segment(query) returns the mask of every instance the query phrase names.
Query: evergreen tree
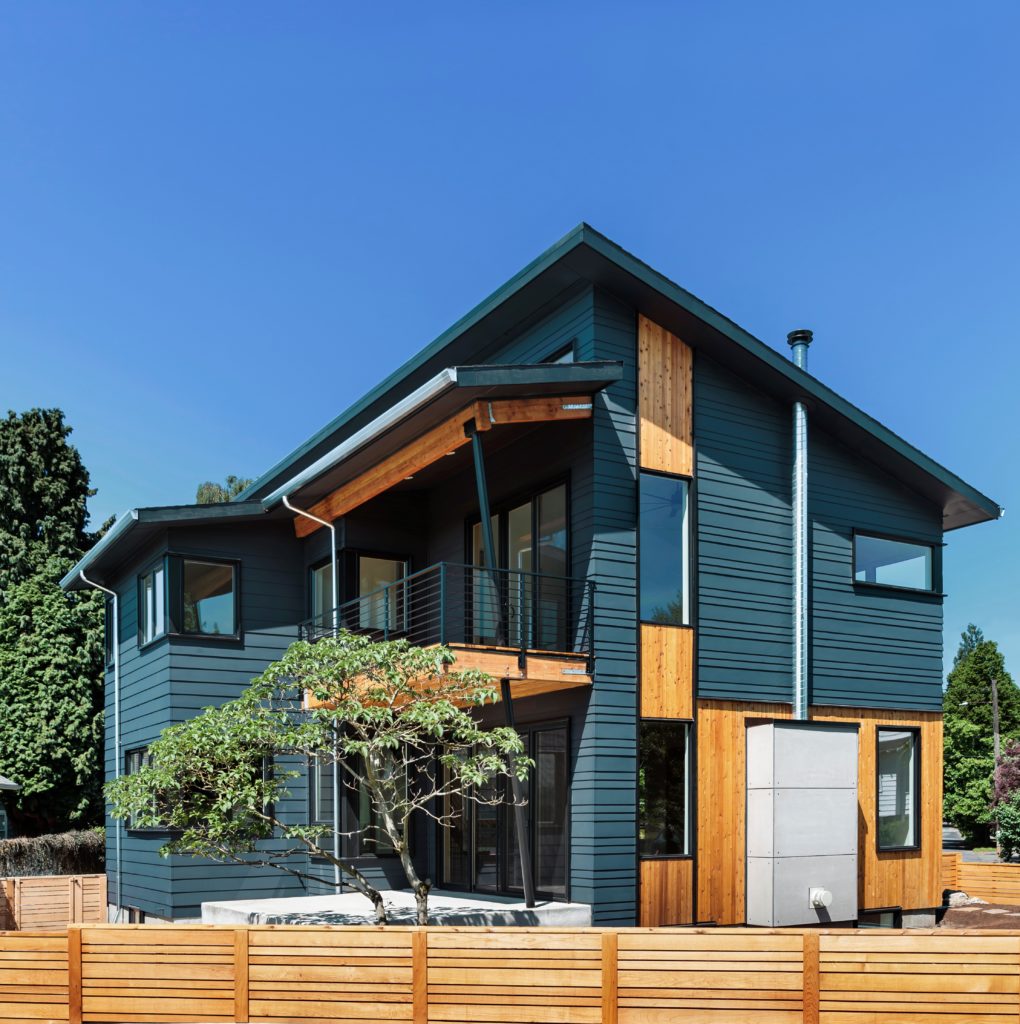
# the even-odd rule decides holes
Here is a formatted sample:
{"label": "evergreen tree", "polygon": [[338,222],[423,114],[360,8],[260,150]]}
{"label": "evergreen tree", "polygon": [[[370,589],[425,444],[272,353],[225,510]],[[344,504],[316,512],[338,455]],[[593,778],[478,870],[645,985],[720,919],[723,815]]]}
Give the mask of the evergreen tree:
{"label": "evergreen tree", "polygon": [[230,501],[248,487],[253,481],[249,478],[243,478],[228,474],[224,484],[208,481],[202,483],[198,486],[196,494],[196,503],[201,504],[223,503]]}
{"label": "evergreen tree", "polygon": [[985,639],[982,631],[971,623],[963,634],[944,695],[944,813],[947,820],[961,829],[965,837],[972,842],[988,842],[990,835],[994,764],[991,682],[997,680],[1000,738],[1004,748],[1009,739],[1020,738],[1020,694],[1005,666],[1004,659],[996,643]]}
{"label": "evergreen tree", "polygon": [[102,767],[103,601],[100,592],[62,593],[58,581],[97,538],[88,531],[87,499],[93,494],[79,452],[67,441],[71,431],[59,409],[34,409],[20,415],[11,412],[0,423],[0,709],[0,773],[23,786],[11,809],[15,830],[36,833],[101,821],[100,787]]}

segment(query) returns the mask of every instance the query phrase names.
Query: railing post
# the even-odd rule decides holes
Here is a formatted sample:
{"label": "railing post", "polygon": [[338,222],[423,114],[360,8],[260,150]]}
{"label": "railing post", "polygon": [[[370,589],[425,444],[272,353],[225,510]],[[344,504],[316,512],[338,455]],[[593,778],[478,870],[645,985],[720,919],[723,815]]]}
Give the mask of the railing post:
{"label": "railing post", "polygon": [[439,600],[439,642],[442,646],[446,644],[446,611],[447,589],[447,565],[443,561],[440,565]]}
{"label": "railing post", "polygon": [[234,1022],[249,1022],[249,933],[247,928],[237,928],[234,935]]}
{"label": "railing post", "polygon": [[601,1017],[603,1024],[617,1024],[618,1018],[618,933],[614,931],[604,931],[602,935],[601,953],[602,957],[602,1012]]}
{"label": "railing post", "polygon": [[70,925],[67,929],[68,981],[68,1024],[82,1024],[82,927]]}
{"label": "railing post", "polygon": [[427,961],[428,939],[427,930],[419,928],[412,933],[412,1024],[428,1024],[428,965]]}
{"label": "railing post", "polygon": [[820,985],[819,944],[819,934],[815,931],[804,931],[803,937],[803,1024],[819,1024]]}
{"label": "railing post", "polygon": [[390,589],[388,585],[384,589],[382,594],[384,607],[384,641],[389,639],[390,622],[389,605]]}

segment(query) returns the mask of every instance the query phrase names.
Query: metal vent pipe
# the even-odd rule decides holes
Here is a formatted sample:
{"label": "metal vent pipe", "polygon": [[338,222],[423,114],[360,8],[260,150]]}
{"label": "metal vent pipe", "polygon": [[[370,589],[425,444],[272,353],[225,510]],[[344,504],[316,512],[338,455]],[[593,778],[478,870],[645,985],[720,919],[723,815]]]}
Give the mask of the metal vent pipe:
{"label": "metal vent pipe", "polygon": [[[808,431],[807,410],[804,402],[796,401],[793,408],[792,530],[793,536],[793,675],[793,718],[801,720],[808,719],[809,683],[809,652],[808,647],[810,596],[809,561],[810,529],[808,514]],[[790,332],[787,337],[795,365],[806,371],[808,350],[813,338],[812,331],[803,329]]]}

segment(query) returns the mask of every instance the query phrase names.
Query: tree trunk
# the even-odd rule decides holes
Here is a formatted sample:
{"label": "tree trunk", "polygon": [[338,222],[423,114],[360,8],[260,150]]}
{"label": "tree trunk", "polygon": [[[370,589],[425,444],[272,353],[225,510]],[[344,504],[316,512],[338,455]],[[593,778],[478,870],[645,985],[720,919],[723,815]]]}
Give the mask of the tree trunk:
{"label": "tree trunk", "polygon": [[415,896],[417,911],[417,924],[421,926],[427,926],[429,922],[428,907],[428,895],[430,886],[428,882],[419,882],[415,889]]}

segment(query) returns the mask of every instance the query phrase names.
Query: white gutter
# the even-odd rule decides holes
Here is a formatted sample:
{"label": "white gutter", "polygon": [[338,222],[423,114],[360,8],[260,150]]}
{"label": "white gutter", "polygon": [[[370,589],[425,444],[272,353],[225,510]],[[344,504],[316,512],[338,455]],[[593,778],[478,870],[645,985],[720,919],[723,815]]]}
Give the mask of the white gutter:
{"label": "white gutter", "polygon": [[84,578],[83,571],[89,568],[99,555],[114,544],[139,518],[139,514],[136,508],[122,514],[104,535],[78,562],[60,581],[60,587],[65,590],[79,578]]}
{"label": "white gutter", "polygon": [[[113,605],[113,622],[114,726],[114,778],[119,779],[121,772],[120,690],[120,675],[119,598],[115,591],[88,579],[82,569],[77,573],[84,583],[111,596]],[[115,857],[117,877],[116,892],[116,922],[120,922],[122,911],[122,845],[123,823],[119,817],[116,821],[115,843],[116,851]],[[113,527],[107,536],[113,532]]]}
{"label": "white gutter", "polygon": [[432,401],[445,391],[455,386],[457,382],[457,371],[455,367],[445,369],[403,399],[392,406],[350,437],[261,500],[267,509],[302,487],[383,433],[420,408]]}
{"label": "white gutter", "polygon": [[[290,501],[288,494],[282,494],[281,498],[283,505],[297,515],[305,517],[328,529],[331,537],[331,592],[333,631],[336,636],[339,624],[338,619],[339,595],[336,534],[336,524],[320,518],[307,511],[294,506]],[[334,861],[340,861],[340,802],[337,760],[338,751],[336,738],[334,740],[333,777],[333,823],[334,827],[333,842]],[[334,863],[334,883],[339,893],[341,883],[339,864]]]}

